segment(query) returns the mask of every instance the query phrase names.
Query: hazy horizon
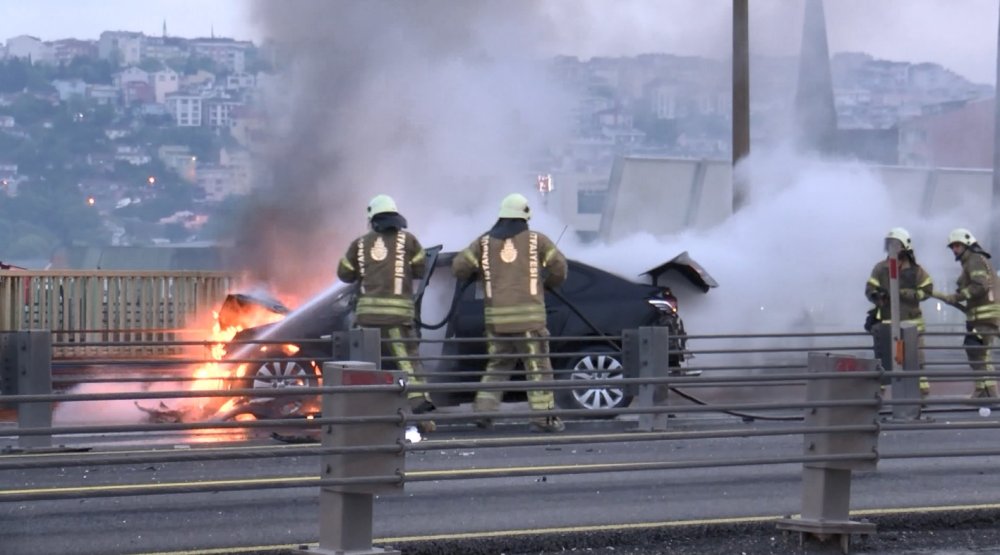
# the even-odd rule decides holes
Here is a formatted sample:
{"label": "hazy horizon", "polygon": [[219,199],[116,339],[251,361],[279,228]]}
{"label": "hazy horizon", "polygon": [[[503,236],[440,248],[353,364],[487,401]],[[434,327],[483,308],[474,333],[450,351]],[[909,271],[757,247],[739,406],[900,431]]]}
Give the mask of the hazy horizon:
{"label": "hazy horizon", "polygon": [[[996,80],[996,57],[998,4],[993,0],[963,0],[959,11],[952,0],[840,0],[825,3],[831,52],[860,51],[887,60],[938,63],[975,82],[993,84]],[[668,0],[624,0],[613,4],[594,0],[574,2],[537,2],[538,17],[550,24],[540,30],[546,53],[586,57],[665,53],[726,58],[730,49],[730,1]],[[217,0],[206,4],[195,0],[149,0],[142,2],[119,0],[40,0],[30,3],[13,0],[0,0],[0,41],[26,33],[48,41],[63,38],[97,39],[104,30],[129,30],[159,36],[165,20],[170,35],[188,37],[218,36],[261,41],[267,34],[267,23],[252,19],[251,0]],[[797,54],[803,2],[786,2],[779,0],[755,0],[750,6],[752,53],[772,56]]]}

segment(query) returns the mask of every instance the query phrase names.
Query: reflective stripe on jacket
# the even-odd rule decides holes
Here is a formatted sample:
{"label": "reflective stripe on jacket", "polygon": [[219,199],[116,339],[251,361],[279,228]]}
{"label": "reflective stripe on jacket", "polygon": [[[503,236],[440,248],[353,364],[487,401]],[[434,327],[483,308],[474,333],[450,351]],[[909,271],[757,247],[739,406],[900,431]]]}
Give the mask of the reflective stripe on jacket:
{"label": "reflective stripe on jacket", "polygon": [[518,333],[546,328],[546,318],[544,288],[558,286],[566,279],[567,265],[565,258],[550,239],[542,233],[526,230],[504,239],[484,235],[475,240],[452,261],[453,272],[459,279],[466,280],[477,274],[484,291],[484,315],[487,329],[497,333]]}
{"label": "reflective stripe on jacket", "polygon": [[[929,274],[918,264],[912,263],[908,260],[899,261],[900,317],[902,321],[911,321],[917,324],[919,328],[923,330],[923,320],[920,302],[930,297],[933,290],[933,283]],[[880,305],[881,298],[888,298],[890,287],[888,260],[884,259],[878,262],[873,268],[865,288],[865,295],[879,309],[876,316],[880,322],[889,322],[891,318],[890,305]]]}
{"label": "reflective stripe on jacket", "polygon": [[957,281],[957,292],[958,300],[966,304],[966,317],[969,322],[996,324],[1000,323],[1000,305],[997,301],[1000,297],[997,290],[998,282],[996,273],[987,257],[970,249],[966,249],[960,258],[962,272]]}
{"label": "reflective stripe on jacket", "polygon": [[347,283],[359,282],[359,292],[356,308],[357,324],[374,326],[410,324],[414,321],[413,280],[422,277],[425,272],[426,255],[418,240],[405,229],[380,233],[372,231],[352,242],[338,265],[338,278]]}

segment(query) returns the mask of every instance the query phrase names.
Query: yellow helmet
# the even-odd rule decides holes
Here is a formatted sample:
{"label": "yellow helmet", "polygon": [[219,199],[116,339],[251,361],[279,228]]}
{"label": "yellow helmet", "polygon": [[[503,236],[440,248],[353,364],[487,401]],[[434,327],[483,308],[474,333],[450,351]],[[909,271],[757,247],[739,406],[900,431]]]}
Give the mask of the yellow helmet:
{"label": "yellow helmet", "polygon": [[398,210],[394,200],[390,196],[383,194],[379,194],[372,198],[368,205],[367,212],[369,221],[375,215],[383,213],[396,213]]}
{"label": "yellow helmet", "polygon": [[901,227],[894,227],[886,234],[886,239],[893,239],[897,240],[901,243],[904,250],[912,250],[912,240],[908,231]]}
{"label": "yellow helmet", "polygon": [[948,247],[956,243],[962,244],[966,246],[970,246],[977,242],[975,238],[969,230],[964,228],[956,228],[949,233],[948,240]]}
{"label": "yellow helmet", "polygon": [[499,218],[515,218],[527,220],[530,219],[530,208],[528,204],[528,200],[521,194],[515,193],[509,195],[503,199],[499,214]]}

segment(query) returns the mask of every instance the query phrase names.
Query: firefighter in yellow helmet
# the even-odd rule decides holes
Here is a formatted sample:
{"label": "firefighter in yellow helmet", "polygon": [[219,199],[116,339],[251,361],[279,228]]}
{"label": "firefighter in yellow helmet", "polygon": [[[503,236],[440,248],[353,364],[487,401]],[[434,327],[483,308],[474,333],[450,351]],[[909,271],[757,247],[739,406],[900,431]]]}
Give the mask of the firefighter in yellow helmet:
{"label": "firefighter in yellow helmet", "polygon": [[[393,199],[387,195],[381,194],[372,198],[367,208],[370,231],[352,242],[338,265],[337,275],[343,281],[349,283],[359,282],[359,290],[355,314],[356,326],[378,328],[381,333],[383,356],[406,357],[397,361],[396,366],[407,374],[411,384],[425,383],[420,374],[424,371],[418,355],[417,335],[414,330],[415,312],[412,281],[425,275],[426,254],[416,237],[405,230],[408,222],[399,212]],[[413,414],[420,414],[432,411],[435,407],[426,393],[410,392],[408,401]],[[434,431],[433,421],[421,421],[417,427],[424,432]]]}
{"label": "firefighter in yellow helmet", "polygon": [[[891,324],[889,260],[888,253],[892,252],[892,241],[897,242],[898,249],[899,311],[901,321],[914,324],[920,334],[918,339],[919,367],[923,368],[923,334],[925,327],[920,302],[931,297],[933,290],[933,281],[924,268],[917,263],[910,235],[906,229],[897,226],[888,232],[885,238],[885,249],[888,257],[875,264],[865,287],[865,295],[875,306],[871,311],[869,324],[882,325]],[[926,377],[920,376],[919,383],[921,396],[925,397],[929,394],[930,386]],[[884,346],[877,343],[875,349],[877,354],[883,350]],[[892,356],[891,352],[883,353],[882,360],[887,356]]]}
{"label": "firefighter in yellow helmet", "polygon": [[[546,235],[529,229],[530,208],[526,198],[519,194],[510,194],[502,202],[498,220],[492,228],[455,256],[452,266],[453,273],[460,281],[477,277],[485,291],[484,311],[488,352],[493,357],[488,361],[482,383],[505,381],[517,362],[517,355],[526,355],[521,360],[531,380],[551,380],[553,373],[548,351],[544,287],[556,287],[565,281],[567,274],[567,261],[554,244]],[[481,390],[476,393],[475,409],[478,413],[499,410],[503,392],[498,390]],[[532,390],[527,393],[531,410],[544,411],[554,409],[554,396],[551,390]],[[530,425],[532,432],[562,432],[566,426],[557,416],[532,418]],[[481,419],[479,425],[486,427],[493,425],[488,419]]]}
{"label": "firefighter in yellow helmet", "polygon": [[990,261],[991,255],[982,248],[968,229],[958,228],[949,232],[948,245],[963,269],[957,281],[957,291],[953,294],[934,294],[941,300],[965,311],[967,333],[964,341],[967,357],[973,370],[986,372],[984,376],[977,380],[972,398],[997,398],[997,387],[992,375],[993,370],[990,350],[996,339],[1000,322],[1000,310],[997,274]]}

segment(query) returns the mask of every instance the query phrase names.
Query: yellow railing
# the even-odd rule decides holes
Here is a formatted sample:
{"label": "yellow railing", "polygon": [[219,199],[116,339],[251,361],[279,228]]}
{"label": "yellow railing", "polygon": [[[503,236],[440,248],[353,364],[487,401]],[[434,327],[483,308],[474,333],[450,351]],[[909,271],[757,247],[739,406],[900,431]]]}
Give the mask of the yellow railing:
{"label": "yellow railing", "polygon": [[[232,275],[218,272],[182,272],[75,270],[18,271],[0,271],[0,331],[47,329],[53,331],[53,355],[60,358],[93,355],[151,356],[177,353],[177,347],[128,345],[132,343],[159,341],[198,340],[206,338],[185,336],[184,331],[197,326],[208,328],[212,322],[212,311],[218,308],[233,283]],[[124,343],[120,345],[96,347],[93,343]]]}

